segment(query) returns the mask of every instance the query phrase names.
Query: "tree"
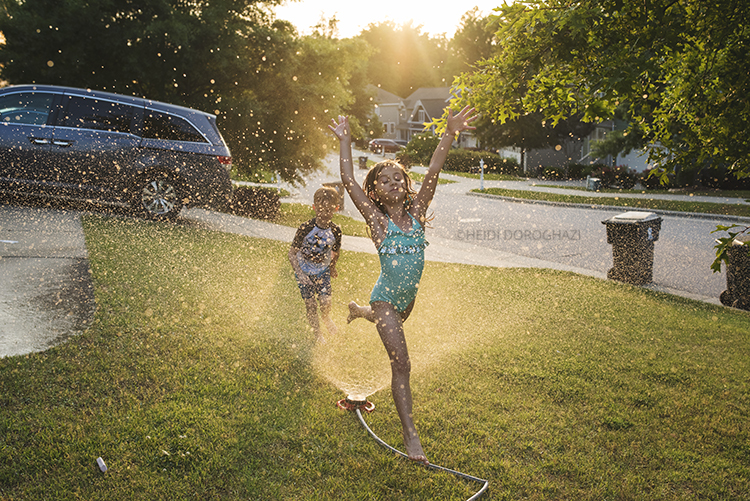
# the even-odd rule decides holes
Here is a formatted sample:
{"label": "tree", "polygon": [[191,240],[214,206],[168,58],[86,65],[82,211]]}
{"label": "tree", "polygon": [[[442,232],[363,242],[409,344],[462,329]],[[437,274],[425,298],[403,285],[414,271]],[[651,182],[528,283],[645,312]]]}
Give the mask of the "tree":
{"label": "tree", "polygon": [[369,82],[401,97],[406,97],[421,87],[430,87],[449,86],[453,77],[445,65],[448,58],[448,41],[443,37],[432,37],[421,32],[421,26],[414,26],[410,23],[399,26],[390,21],[382,23],[369,25],[358,37],[366,41],[376,52],[370,57],[367,73]]}
{"label": "tree", "polygon": [[458,29],[449,43],[450,56],[447,67],[450,74],[455,76],[472,69],[477,61],[483,60],[492,56],[496,42],[495,34],[497,27],[493,19],[489,17],[480,18],[478,8],[474,8],[463,15]]}
{"label": "tree", "polygon": [[544,148],[560,145],[572,139],[579,139],[587,136],[595,128],[594,124],[582,122],[579,117],[561,120],[554,124],[545,120],[541,113],[530,113],[502,123],[498,123],[484,117],[477,122],[477,135],[481,145],[488,148],[519,147],[526,150]]}
{"label": "tree", "polygon": [[630,130],[649,147],[650,159],[671,170],[677,165],[687,165],[711,159],[722,163],[741,176],[750,175],[750,137],[745,130],[750,120],[750,60],[746,52],[750,40],[749,11],[740,0],[650,0],[645,2],[628,0],[527,0],[503,5],[497,16],[499,45],[497,53],[479,63],[475,71],[464,73],[457,83],[463,101],[470,102],[489,117],[502,123],[530,113],[539,113],[553,123],[579,114],[584,121],[596,122],[613,117],[618,106],[625,106],[632,125]]}
{"label": "tree", "polygon": [[299,38],[291,24],[275,19],[265,8],[279,4],[281,0],[194,0],[187,2],[180,0],[99,0],[93,3],[85,0],[0,0],[0,30],[7,40],[0,48],[0,76],[11,83],[44,83],[101,89],[175,103],[216,113],[218,124],[232,151],[236,168],[246,173],[261,169],[280,173],[287,180],[300,179],[301,174],[316,167],[331,143],[325,129],[326,117],[338,115],[352,100],[349,81],[364,49],[355,42],[340,42],[318,36]]}

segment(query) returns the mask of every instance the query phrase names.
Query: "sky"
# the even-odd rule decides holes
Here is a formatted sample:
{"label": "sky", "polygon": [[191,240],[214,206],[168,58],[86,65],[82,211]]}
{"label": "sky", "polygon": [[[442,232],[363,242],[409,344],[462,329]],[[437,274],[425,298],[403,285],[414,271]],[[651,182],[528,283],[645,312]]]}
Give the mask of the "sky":
{"label": "sky", "polygon": [[475,0],[467,2],[458,1],[422,0],[373,0],[365,2],[352,0],[346,1],[316,0],[305,0],[294,2],[287,0],[284,5],[275,8],[277,18],[289,21],[296,26],[301,35],[311,34],[310,28],[319,22],[322,16],[327,20],[335,15],[338,20],[339,38],[350,38],[357,35],[370,24],[391,21],[399,25],[412,21],[414,26],[422,26],[422,33],[428,33],[433,36],[444,34],[449,38],[453,37],[463,15],[477,5],[481,14],[486,16],[492,13],[492,9],[503,4],[502,0]]}

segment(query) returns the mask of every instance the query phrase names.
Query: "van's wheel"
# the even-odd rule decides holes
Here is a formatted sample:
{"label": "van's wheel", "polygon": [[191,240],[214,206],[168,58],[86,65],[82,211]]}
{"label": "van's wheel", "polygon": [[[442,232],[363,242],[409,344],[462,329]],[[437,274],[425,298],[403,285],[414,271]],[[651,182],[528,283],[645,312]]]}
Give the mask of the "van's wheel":
{"label": "van's wheel", "polygon": [[141,177],[134,183],[131,201],[131,207],[136,215],[154,220],[172,220],[176,218],[182,207],[182,201],[177,184],[168,176],[162,173],[153,173]]}

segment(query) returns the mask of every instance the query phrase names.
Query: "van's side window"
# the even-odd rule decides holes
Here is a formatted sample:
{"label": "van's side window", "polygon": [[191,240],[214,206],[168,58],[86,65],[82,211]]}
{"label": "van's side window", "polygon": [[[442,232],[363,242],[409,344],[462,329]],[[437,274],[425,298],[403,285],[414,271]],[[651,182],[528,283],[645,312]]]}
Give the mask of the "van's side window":
{"label": "van's side window", "polygon": [[131,133],[131,128],[136,111],[134,107],[127,105],[104,100],[74,96],[70,96],[61,116],[57,121],[58,126],[90,129],[114,132]]}
{"label": "van's side window", "polygon": [[46,125],[52,101],[54,95],[49,93],[42,93],[30,92],[28,93],[17,93],[0,96],[0,123],[14,123],[34,125]]}
{"label": "van's side window", "polygon": [[144,123],[144,127],[142,136],[146,138],[177,141],[198,142],[207,142],[201,133],[185,119],[153,110],[146,109]]}

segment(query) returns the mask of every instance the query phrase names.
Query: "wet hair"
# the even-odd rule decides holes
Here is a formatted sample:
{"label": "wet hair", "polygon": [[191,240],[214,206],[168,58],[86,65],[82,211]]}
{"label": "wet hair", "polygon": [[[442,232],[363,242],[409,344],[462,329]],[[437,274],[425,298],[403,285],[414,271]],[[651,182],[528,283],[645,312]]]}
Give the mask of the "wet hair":
{"label": "wet hair", "polygon": [[314,194],[313,203],[317,206],[327,203],[333,206],[339,206],[339,196],[338,191],[334,188],[329,186],[325,186],[318,189]]}
{"label": "wet hair", "polygon": [[365,193],[381,212],[386,213],[385,209],[381,203],[377,198],[375,194],[375,190],[378,178],[383,169],[387,167],[394,167],[400,170],[404,177],[406,189],[405,208],[407,211],[411,207],[414,197],[417,193],[414,189],[412,180],[403,165],[393,160],[388,159],[374,165],[368,173],[363,185],[363,189]]}

